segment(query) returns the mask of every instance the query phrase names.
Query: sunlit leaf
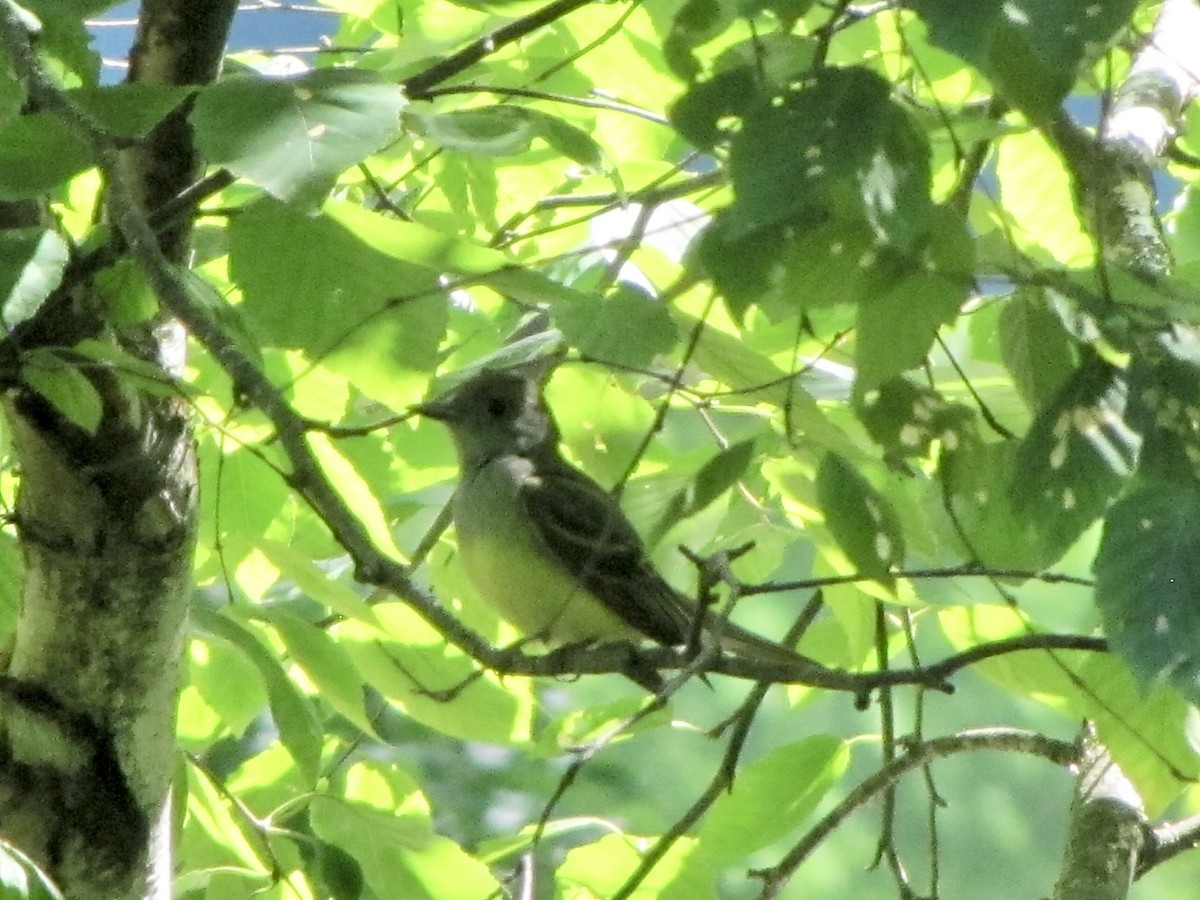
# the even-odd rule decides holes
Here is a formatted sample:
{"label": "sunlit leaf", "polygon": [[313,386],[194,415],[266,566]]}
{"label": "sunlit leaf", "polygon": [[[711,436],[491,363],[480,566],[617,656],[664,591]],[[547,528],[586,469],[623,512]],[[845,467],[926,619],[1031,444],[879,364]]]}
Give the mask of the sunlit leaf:
{"label": "sunlit leaf", "polygon": [[337,846],[357,861],[365,881],[379,897],[411,898],[415,900],[477,900],[498,890],[495,879],[485,867],[448,839],[434,832],[430,823],[413,816],[402,816],[335,797],[318,797],[312,802],[311,812],[314,829],[324,840]]}
{"label": "sunlit leaf", "polygon": [[249,628],[231,617],[202,606],[195,606],[192,613],[196,623],[206,631],[226,641],[241,651],[248,661],[258,669],[266,685],[272,713],[281,741],[307,779],[315,783],[321,748],[321,729],[310,703],[288,677],[280,661]]}
{"label": "sunlit leaf", "polygon": [[22,371],[22,377],[26,385],[50,404],[59,415],[80,428],[94,434],[99,427],[104,413],[103,400],[98,390],[80,369],[50,350],[35,350],[26,356]]}
{"label": "sunlit leaf", "polygon": [[6,229],[0,233],[0,316],[5,327],[10,329],[36,314],[41,305],[60,284],[68,261],[69,248],[57,232],[51,230],[31,229]]}
{"label": "sunlit leaf", "polygon": [[398,130],[398,117],[405,104],[399,86],[368,72],[340,68],[318,69],[299,78],[274,80],[235,75],[202,90],[190,115],[198,147],[210,163],[220,164],[282,198],[294,197],[325,179],[330,178],[379,149]]}
{"label": "sunlit leaf", "polygon": [[[700,850],[716,859],[735,860],[763,848],[784,837],[811,814],[834,782],[845,772],[850,760],[849,747],[832,737],[814,737],[778,748],[740,770],[733,789],[718,800],[698,834]],[[771,816],[762,815],[765,809],[771,809]]]}
{"label": "sunlit leaf", "polygon": [[21,850],[5,841],[0,844],[0,900],[63,900],[62,894],[46,872]]}
{"label": "sunlit leaf", "polygon": [[364,681],[347,652],[317,624],[305,621],[281,610],[272,610],[264,616],[278,632],[294,662],[306,673],[318,690],[320,697],[367,734],[374,734],[375,729],[365,713],[363,691]]}

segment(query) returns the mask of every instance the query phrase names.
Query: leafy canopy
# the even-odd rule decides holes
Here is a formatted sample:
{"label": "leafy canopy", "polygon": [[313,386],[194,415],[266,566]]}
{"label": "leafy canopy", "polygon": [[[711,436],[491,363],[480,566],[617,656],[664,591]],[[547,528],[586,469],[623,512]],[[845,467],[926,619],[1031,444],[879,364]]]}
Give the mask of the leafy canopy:
{"label": "leafy canopy", "polygon": [[[567,357],[548,388],[570,458],[620,494],[665,574],[682,588],[698,583],[678,544],[704,556],[754,543],[733,562],[739,619],[779,638],[801,611],[795,594],[770,585],[826,578],[825,607],[798,646],[821,666],[858,673],[894,667],[897,653],[944,655],[1010,639],[1049,638],[1045,647],[979,661],[976,671],[1015,697],[1054,711],[1060,736],[1088,715],[1156,813],[1200,770],[1186,727],[1200,669],[1196,519],[1200,508],[1200,372],[1190,336],[1199,314],[1193,171],[1171,169],[1182,190],[1168,239],[1180,270],[1135,277],[1115,265],[1077,200],[1091,175],[1061,136],[1063,108],[1078,112],[1128,71],[1130,36],[1150,26],[1153,2],[914,0],[894,7],[771,0],[616,3],[332,2],[337,30],[300,76],[266,77],[254,53],[212,87],[102,86],[81,22],[88,4],[31,3],[46,28],[41,50],[74,98],[114,139],[137,140],[185,102],[198,150],[226,176],[198,210],[193,299],[290,405],[320,472],[377,550],[412,568],[413,592],[402,598],[355,582],[360,563],[311,505],[277,427],[199,339],[181,384],[95,345],[40,350],[21,360],[22,380],[80,428],[94,430],[103,411],[79,365],[109,365],[148,389],[179,391],[198,420],[203,510],[187,678],[179,700],[178,740],[187,757],[176,895],[485,898],[528,848],[552,847],[542,874],[564,896],[717,897],[717,880],[778,863],[828,794],[845,795],[864,714],[823,726],[803,714],[827,692],[793,685],[765,743],[745,750],[732,792],[716,792],[701,823],[661,841],[668,815],[642,806],[632,782],[601,795],[605,756],[629,779],[660,771],[683,807],[703,790],[704,770],[672,769],[670,752],[718,772],[701,734],[734,708],[735,686],[688,684],[666,712],[633,715],[647,699],[614,675],[561,686],[483,671],[428,613],[433,596],[470,632],[500,646],[518,637],[472,598],[438,518],[454,481],[453,453],[438,426],[402,415],[461,372],[559,351]],[[0,200],[51,197],[56,222],[0,234],[0,313],[9,329],[29,318],[72,271],[67,260],[114,240],[94,214],[103,199],[91,147],[59,112],[23,113],[24,87],[0,73]],[[95,276],[116,327],[154,314],[142,275],[124,259]],[[545,772],[572,750],[585,777],[556,808]],[[1092,635],[1097,615],[1120,658],[1061,648]],[[4,531],[0,561],[17,568],[15,535]],[[1088,582],[1094,560],[1095,597],[1061,581]]]}

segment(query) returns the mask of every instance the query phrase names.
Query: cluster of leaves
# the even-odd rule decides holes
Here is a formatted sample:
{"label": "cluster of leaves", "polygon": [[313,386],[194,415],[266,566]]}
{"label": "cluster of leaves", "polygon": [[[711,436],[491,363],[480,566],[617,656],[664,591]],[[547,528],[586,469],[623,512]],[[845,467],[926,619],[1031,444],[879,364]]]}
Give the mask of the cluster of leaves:
{"label": "cluster of leaves", "polygon": [[[1191,266],[1149,282],[1110,267],[1074,206],[1079,176],[1050,136],[1068,95],[1093,96],[1129,65],[1116,40],[1150,24],[1153,3],[1067,1],[1024,4],[917,0],[895,7],[757,0],[559,6],[566,15],[511,42],[495,41],[451,90],[427,77],[460,49],[537,11],[530,3],[342,3],[333,45],[361,53],[320,55],[303,76],[264,78],[251,55],[213,87],[102,86],[80,21],[105,4],[39,3],[47,53],[76,103],[114,136],[134,143],[184,103],[203,157],[232,176],[197,217],[194,297],[274,383],[302,421],[323,473],[383,552],[405,561],[470,628],[501,645],[517,636],[472,600],[437,520],[454,478],[453,453],[436,425],[393,418],[443,385],[438,376],[566,347],[569,358],[549,387],[568,453],[602,483],[626,483],[622,498],[668,576],[682,587],[696,576],[675,545],[705,553],[755,542],[734,567],[744,586],[828,576],[827,614],[803,636],[801,651],[831,668],[874,668],[887,657],[876,626],[881,602],[907,625],[951,649],[1056,629],[1090,632],[1096,607],[1028,578],[1053,566],[1078,573],[1095,560],[1100,615],[1124,659],[1031,650],[977,667],[1000,686],[1072,717],[1090,717],[1157,812],[1200,767],[1185,728],[1197,670],[1200,375],[1185,330],[1198,316]],[[95,428],[102,410],[79,366],[112,366],[154,390],[180,391],[197,413],[204,504],[188,675],[180,700],[179,896],[485,897],[497,891],[497,872],[539,841],[561,841],[556,883],[583,896],[614,896],[640,868],[638,847],[616,824],[562,817],[515,834],[459,824],[464,847],[437,832],[451,813],[430,801],[435,780],[449,805],[493,814],[498,792],[477,789],[466,752],[440,777],[434,734],[543,761],[635,731],[635,742],[674,723],[659,715],[616,729],[645,699],[613,678],[596,705],[565,710],[528,680],[485,675],[410,605],[357,586],[345,550],[284,478],[292,466],[266,417],[245,405],[214,357],[198,347],[178,384],[109,348],[88,344],[28,354],[20,378],[83,429]],[[0,314],[10,330],[31,316],[64,279],[92,273],[117,326],[154,313],[141,273],[112,252],[92,148],[57,111],[25,113],[24,85],[0,72],[0,200],[50,196],[57,222],[0,233]],[[714,879],[791,836],[850,764],[850,742],[826,734],[783,744],[751,761],[692,833],[674,836],[639,880],[641,895],[715,897]],[[898,574],[968,564],[993,575],[988,603]],[[1196,257],[1190,189],[1175,212],[1174,251],[1182,262]],[[782,634],[789,608],[756,601],[757,625]],[[7,534],[0,559],[16,570],[15,538]],[[815,694],[796,687],[787,696],[798,707]],[[552,327],[528,324],[536,308]]]}

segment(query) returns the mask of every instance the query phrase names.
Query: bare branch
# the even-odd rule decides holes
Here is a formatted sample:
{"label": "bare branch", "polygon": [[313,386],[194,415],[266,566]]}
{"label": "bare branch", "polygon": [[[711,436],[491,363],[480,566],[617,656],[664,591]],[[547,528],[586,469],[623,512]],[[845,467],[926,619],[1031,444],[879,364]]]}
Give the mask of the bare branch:
{"label": "bare branch", "polygon": [[516,20],[482,37],[404,82],[404,87],[408,96],[413,99],[426,99],[426,91],[438,84],[469,68],[500,48],[521,38],[549,24],[592,1],[588,0],[553,0],[555,1],[529,15]]}
{"label": "bare branch", "polygon": [[1016,729],[996,728],[969,731],[920,743],[860,783],[832,810],[827,814],[773,867],[751,873],[763,879],[763,886],[759,896],[762,900],[777,897],[798,868],[832,831],[855,811],[865,805],[906,773],[935,759],[962,753],[991,750],[1023,753],[1044,758],[1056,765],[1066,767],[1078,758],[1078,748],[1072,743],[1052,739],[1037,733]]}

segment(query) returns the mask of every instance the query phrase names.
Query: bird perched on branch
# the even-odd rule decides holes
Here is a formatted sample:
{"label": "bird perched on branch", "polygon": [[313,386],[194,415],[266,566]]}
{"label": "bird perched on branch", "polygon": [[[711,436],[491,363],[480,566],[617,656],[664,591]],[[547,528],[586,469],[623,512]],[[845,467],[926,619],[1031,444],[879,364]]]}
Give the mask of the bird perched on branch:
{"label": "bird perched on branch", "polygon": [[[481,598],[524,635],[552,646],[649,638],[668,647],[688,644],[700,612],[696,603],[670,586],[653,566],[638,535],[612,496],[591,478],[565,460],[559,450],[560,433],[542,394],[547,365],[534,363],[500,370],[484,370],[437,399],[415,407],[419,413],[447,424],[457,451],[461,476],[451,506],[466,575]],[[719,622],[720,648],[738,655],[792,664],[802,659],[790,651],[728,622]],[[656,671],[625,673],[653,691],[661,684]]]}

